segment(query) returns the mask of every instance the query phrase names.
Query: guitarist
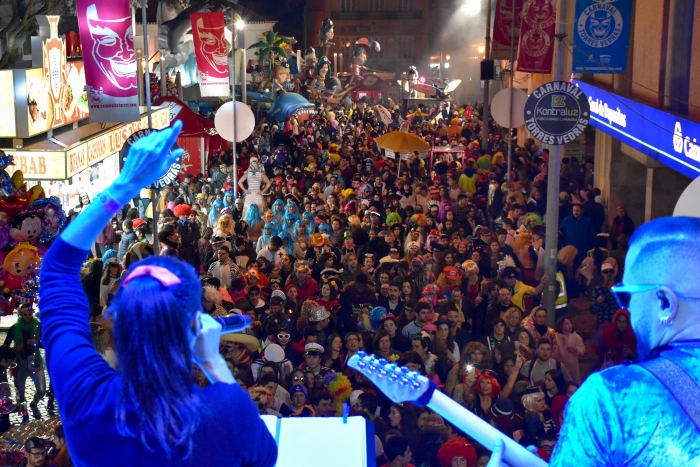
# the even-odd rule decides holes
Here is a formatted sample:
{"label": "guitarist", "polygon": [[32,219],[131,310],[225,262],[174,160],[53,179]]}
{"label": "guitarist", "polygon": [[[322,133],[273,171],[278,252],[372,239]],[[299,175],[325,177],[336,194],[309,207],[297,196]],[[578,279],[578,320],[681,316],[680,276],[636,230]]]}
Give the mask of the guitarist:
{"label": "guitarist", "polygon": [[[651,221],[641,226],[631,239],[622,285],[613,287],[612,291],[621,307],[630,310],[631,323],[638,340],[639,363],[628,362],[591,375],[569,401],[563,426],[549,466],[617,466],[636,467],[658,465],[661,458],[665,467],[696,465],[700,462],[700,413],[697,406],[700,396],[700,295],[696,280],[700,272],[700,218],[668,217]],[[502,446],[499,441],[490,465],[499,465]]]}

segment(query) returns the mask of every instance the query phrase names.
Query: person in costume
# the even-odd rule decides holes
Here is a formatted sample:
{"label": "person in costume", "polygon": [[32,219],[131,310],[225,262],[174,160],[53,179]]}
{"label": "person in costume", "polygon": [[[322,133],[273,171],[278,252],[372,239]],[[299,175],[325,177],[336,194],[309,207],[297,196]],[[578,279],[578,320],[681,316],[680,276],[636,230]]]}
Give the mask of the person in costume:
{"label": "person in costume", "polygon": [[[46,393],[46,378],[44,370],[44,361],[39,349],[43,347],[41,339],[41,324],[34,314],[33,307],[24,304],[19,306],[17,322],[8,329],[3,345],[8,346],[14,342],[15,358],[16,367],[11,370],[14,377],[14,382],[18,392],[19,402],[25,402],[25,387],[27,378],[31,378],[35,386],[35,393],[30,405],[32,416],[39,421],[42,417],[37,405]],[[82,287],[78,284],[79,293],[82,293]]]}
{"label": "person in costume", "polygon": [[[262,194],[266,192],[270,187],[271,183],[264,171],[257,156],[252,156],[249,161],[249,166],[237,184],[245,194],[245,200],[243,210],[244,213],[251,204],[256,204],[259,212],[264,212],[266,209]],[[244,183],[247,182],[249,188],[245,188]]]}

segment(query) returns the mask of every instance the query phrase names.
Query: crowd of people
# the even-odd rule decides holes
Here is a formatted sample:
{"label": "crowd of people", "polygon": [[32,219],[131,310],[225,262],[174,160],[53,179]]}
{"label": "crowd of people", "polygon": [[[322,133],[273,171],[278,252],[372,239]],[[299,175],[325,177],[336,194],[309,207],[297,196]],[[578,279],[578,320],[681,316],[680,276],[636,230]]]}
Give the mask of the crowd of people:
{"label": "crowd of people", "polygon": [[[355,105],[346,110],[320,111],[304,121],[291,120],[279,126],[262,116],[252,136],[236,147],[238,174],[233,175],[232,152],[222,152],[211,159],[207,175],[187,176],[160,191],[155,208],[157,223],[146,217],[147,193],[119,212],[104,229],[83,272],[82,283],[91,306],[94,344],[113,369],[117,367],[110,321],[102,314],[129,268],[140,259],[156,254],[179,257],[201,274],[202,310],[215,318],[234,313],[250,315],[254,325],[245,332],[223,335],[219,349],[239,385],[249,391],[261,413],[285,417],[340,416],[344,402],[374,425],[378,466],[486,466],[490,453],[437,414],[412,405],[391,403],[370,381],[346,365],[349,358],[361,350],[427,375],[448,396],[521,444],[537,446],[540,457],[548,460],[562,424],[566,402],[583,381],[579,359],[586,351],[582,337],[574,331],[570,310],[571,299],[589,300],[597,321],[598,369],[634,357],[636,344],[627,312],[619,309],[609,289],[623,276],[625,252],[635,225],[620,206],[612,223],[593,180],[592,162],[572,158],[563,160],[559,201],[560,232],[556,309],[545,310],[540,297],[548,280],[544,267],[548,151],[529,140],[512,147],[512,171],[507,173],[507,134],[492,121],[485,129],[470,106],[452,107],[444,118],[400,120],[386,126],[371,106]],[[388,158],[376,144],[376,138],[401,126],[434,145],[465,146],[467,154],[445,152],[433,161],[415,155],[407,161]],[[19,331],[9,334],[7,343],[39,345],[30,315],[19,315]],[[19,371],[26,367],[26,351],[16,346]],[[195,369],[193,380],[202,387],[209,384],[205,374]],[[488,147],[480,148],[481,131],[489,131]],[[44,395],[37,378],[37,390],[32,409]],[[547,326],[548,315],[555,315],[556,328]],[[460,132],[447,134],[448,126],[459,126]]]}

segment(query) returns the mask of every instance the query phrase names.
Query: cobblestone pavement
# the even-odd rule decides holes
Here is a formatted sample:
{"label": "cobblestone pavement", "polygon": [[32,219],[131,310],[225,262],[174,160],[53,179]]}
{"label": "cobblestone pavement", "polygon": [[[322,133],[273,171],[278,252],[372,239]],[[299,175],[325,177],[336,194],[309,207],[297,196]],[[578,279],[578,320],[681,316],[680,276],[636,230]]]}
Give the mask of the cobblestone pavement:
{"label": "cobblestone pavement", "polygon": [[[0,345],[5,339],[7,334],[6,330],[17,321],[17,314],[12,314],[14,315],[0,317],[0,330]],[[54,416],[49,415],[46,405],[48,401],[48,395],[46,395],[38,404],[43,419],[52,418],[58,418],[58,412],[56,411]],[[27,381],[25,385],[25,392],[27,401],[31,401],[35,394],[35,387],[31,379],[27,377]],[[10,415],[10,420],[12,424],[20,424],[22,421],[22,417],[21,413],[14,413]],[[47,388],[48,389],[50,382],[48,372],[46,372]],[[14,386],[12,377],[8,376],[9,383]],[[31,410],[28,406],[29,419],[32,420]]]}

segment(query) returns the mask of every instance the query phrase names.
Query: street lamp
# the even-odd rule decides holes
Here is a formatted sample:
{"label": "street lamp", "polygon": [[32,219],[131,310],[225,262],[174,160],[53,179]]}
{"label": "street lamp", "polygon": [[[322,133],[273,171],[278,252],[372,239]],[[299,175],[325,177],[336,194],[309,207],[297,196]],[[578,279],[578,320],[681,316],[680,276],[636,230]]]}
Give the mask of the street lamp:
{"label": "street lamp", "polygon": [[[237,198],[238,192],[238,181],[236,145],[236,63],[235,59],[236,53],[236,44],[238,40],[238,34],[240,30],[244,29],[245,23],[242,18],[238,13],[234,13],[233,20],[234,28],[232,40],[232,56],[231,79],[232,92],[233,114],[233,134],[234,136],[232,144],[233,174],[232,178],[233,178],[234,199]],[[245,104],[246,98],[245,94],[246,90],[246,84],[245,75],[241,86],[242,98],[243,103]],[[245,63],[245,56],[242,57],[242,63]],[[245,54],[245,48],[243,49],[243,53]]]}

